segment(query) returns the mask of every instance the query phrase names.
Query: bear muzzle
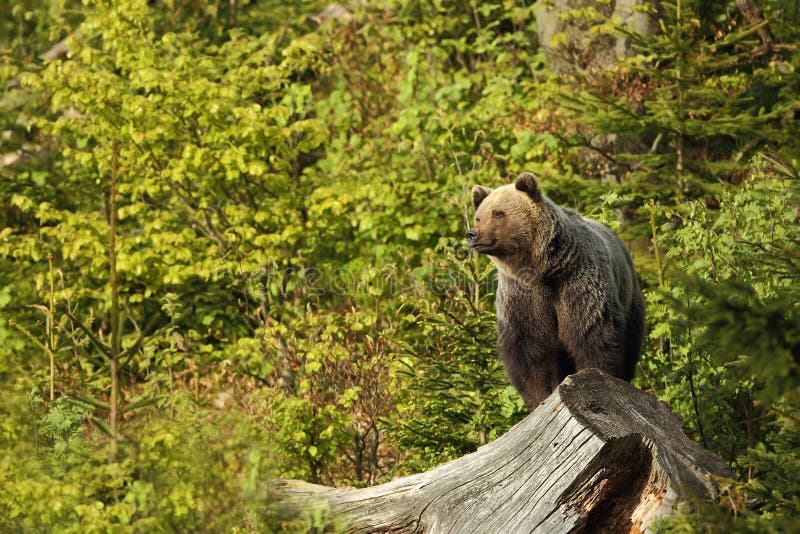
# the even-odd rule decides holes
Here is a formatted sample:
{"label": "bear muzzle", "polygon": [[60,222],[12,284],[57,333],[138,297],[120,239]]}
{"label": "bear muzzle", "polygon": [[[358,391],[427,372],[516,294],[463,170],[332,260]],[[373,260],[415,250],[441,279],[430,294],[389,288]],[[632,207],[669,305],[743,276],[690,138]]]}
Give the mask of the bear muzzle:
{"label": "bear muzzle", "polygon": [[486,251],[492,248],[496,241],[494,240],[487,242],[481,242],[481,236],[477,229],[473,228],[465,232],[465,237],[467,241],[471,248],[477,251]]}

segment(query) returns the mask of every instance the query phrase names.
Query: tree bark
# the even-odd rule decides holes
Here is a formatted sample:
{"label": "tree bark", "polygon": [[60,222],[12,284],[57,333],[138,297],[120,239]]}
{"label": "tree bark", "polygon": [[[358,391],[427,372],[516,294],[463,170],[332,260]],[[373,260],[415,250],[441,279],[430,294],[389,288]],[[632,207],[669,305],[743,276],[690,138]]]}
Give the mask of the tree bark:
{"label": "tree bark", "polygon": [[323,503],[333,516],[345,519],[347,532],[383,532],[406,533],[432,532],[563,533],[586,532],[643,532],[659,517],[670,513],[677,500],[690,496],[708,499],[716,497],[720,490],[708,475],[731,476],[725,463],[686,437],[679,420],[663,402],[623,381],[594,370],[585,370],[567,378],[533,413],[495,441],[466,456],[424,472],[365,489],[331,488],[293,480],[276,480],[272,486],[279,505],[295,509]]}
{"label": "tree bark", "polygon": [[[631,54],[629,38],[621,33],[612,34],[607,31],[599,32],[595,30],[604,23],[611,21],[630,32],[642,35],[650,35],[655,26],[654,13],[649,13],[644,8],[657,6],[658,2],[642,0],[618,0],[614,2],[598,2],[586,0],[551,0],[537,2],[535,10],[538,40],[548,62],[549,69],[555,73],[576,75],[584,77],[590,69],[605,70],[617,60]],[[592,20],[585,20],[585,12],[588,8],[596,11]]]}
{"label": "tree bark", "polygon": [[768,25],[765,21],[760,10],[753,0],[736,0],[736,5],[748,24],[755,26],[760,26],[758,29],[758,34],[762,42],[765,47],[770,47],[775,43],[775,39]]}

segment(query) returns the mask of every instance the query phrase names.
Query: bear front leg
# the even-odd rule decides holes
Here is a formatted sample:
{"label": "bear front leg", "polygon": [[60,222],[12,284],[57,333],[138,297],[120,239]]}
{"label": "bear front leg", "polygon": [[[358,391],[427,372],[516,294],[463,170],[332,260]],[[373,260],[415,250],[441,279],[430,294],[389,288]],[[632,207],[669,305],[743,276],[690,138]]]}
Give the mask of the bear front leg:
{"label": "bear front leg", "polygon": [[524,331],[517,327],[503,323],[498,322],[498,345],[500,356],[513,385],[520,395],[529,411],[533,411],[540,403],[546,399],[559,383],[558,366],[556,348],[542,336]]}
{"label": "bear front leg", "polygon": [[574,362],[576,370],[595,368],[621,379],[630,380],[625,343],[626,322],[621,309],[609,291],[601,285],[588,285],[574,282],[562,287],[556,305],[559,339]]}

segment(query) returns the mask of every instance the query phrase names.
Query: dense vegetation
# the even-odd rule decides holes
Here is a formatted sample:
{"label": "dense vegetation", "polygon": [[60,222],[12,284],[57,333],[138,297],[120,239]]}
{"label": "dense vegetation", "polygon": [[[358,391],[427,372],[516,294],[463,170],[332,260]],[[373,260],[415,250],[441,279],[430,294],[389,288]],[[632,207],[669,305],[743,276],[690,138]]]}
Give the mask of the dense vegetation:
{"label": "dense vegetation", "polygon": [[[0,229],[0,531],[307,531],[325,524],[324,509],[289,519],[272,506],[266,480],[277,475],[330,484],[370,485],[465,454],[509,429],[525,412],[495,356],[492,268],[485,258],[468,255],[461,238],[469,217],[468,187],[506,183],[522,169],[535,171],[551,198],[610,224],[630,245],[648,303],[649,337],[635,383],[669,403],[683,419],[688,434],[729,462],[735,475],[720,503],[687,503],[662,528],[667,531],[795,532],[800,520],[800,92],[800,15],[796,3],[783,0],[758,2],[768,25],[752,25],[732,1],[662,3],[652,14],[659,30],[649,37],[630,35],[633,54],[608,69],[577,76],[554,74],[537,42],[533,2],[503,0],[477,2],[385,0],[324,22],[315,17],[326,2],[94,1],[0,1],[2,176]],[[591,7],[575,14],[575,22],[612,34],[622,31]],[[68,38],[67,56],[41,58],[61,38]]]}

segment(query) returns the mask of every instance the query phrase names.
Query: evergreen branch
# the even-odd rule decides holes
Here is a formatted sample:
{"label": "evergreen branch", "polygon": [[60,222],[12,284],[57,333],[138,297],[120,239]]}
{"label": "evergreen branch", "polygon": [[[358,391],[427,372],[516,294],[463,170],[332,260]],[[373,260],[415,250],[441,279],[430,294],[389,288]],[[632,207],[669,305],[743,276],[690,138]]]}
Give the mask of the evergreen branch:
{"label": "evergreen branch", "polygon": [[[140,331],[138,336],[134,343],[126,349],[120,354],[120,360],[124,360],[127,364],[127,359],[135,353],[139,349],[145,338],[150,336],[149,332],[155,325],[158,320],[161,316],[161,312],[155,312],[143,329]],[[159,331],[164,329],[162,327]]]}
{"label": "evergreen branch", "polygon": [[157,396],[155,397],[145,398],[129,404],[123,407],[121,407],[120,412],[123,413],[134,410],[149,406],[155,404],[161,400],[163,396]]}
{"label": "evergreen branch", "polygon": [[69,309],[65,309],[65,313],[68,317],[74,326],[76,326],[85,333],[90,340],[101,352],[107,358],[111,357],[110,349],[101,342],[88,327],[75,317]]}
{"label": "evergreen branch", "polygon": [[44,344],[40,341],[27,329],[13,319],[8,320],[8,325],[14,327],[22,333],[28,338],[37,346],[42,350],[46,351],[47,349]]}
{"label": "evergreen branch", "polygon": [[92,417],[92,420],[96,427],[100,429],[104,434],[113,439],[117,439],[114,435],[106,422],[96,417]]}
{"label": "evergreen branch", "polygon": [[66,400],[72,404],[80,406],[85,406],[87,405],[100,410],[107,412],[110,410],[110,405],[97,399],[82,394],[78,394],[73,397],[66,397]]}

